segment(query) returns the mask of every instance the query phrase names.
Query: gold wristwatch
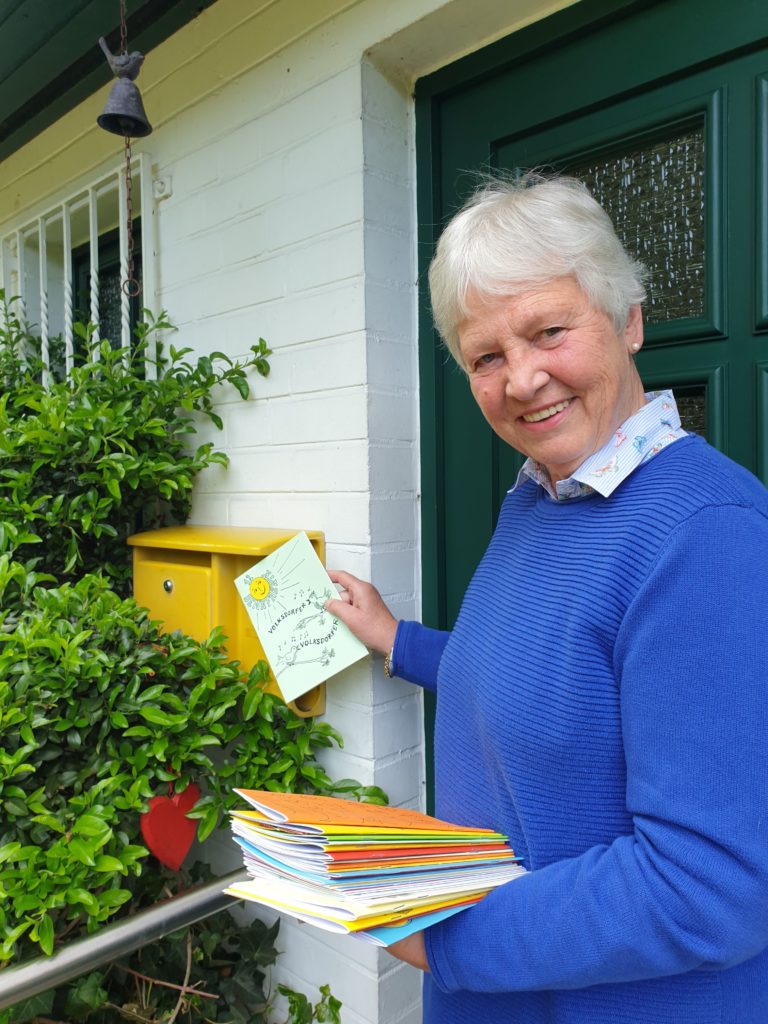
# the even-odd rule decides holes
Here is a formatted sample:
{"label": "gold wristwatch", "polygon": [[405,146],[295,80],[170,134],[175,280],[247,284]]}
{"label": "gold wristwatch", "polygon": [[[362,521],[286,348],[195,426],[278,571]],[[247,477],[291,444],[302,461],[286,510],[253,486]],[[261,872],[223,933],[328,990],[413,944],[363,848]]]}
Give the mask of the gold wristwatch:
{"label": "gold wristwatch", "polygon": [[394,646],[386,655],[384,661],[384,673],[386,677],[391,678],[393,677],[392,668],[392,659],[394,651]]}

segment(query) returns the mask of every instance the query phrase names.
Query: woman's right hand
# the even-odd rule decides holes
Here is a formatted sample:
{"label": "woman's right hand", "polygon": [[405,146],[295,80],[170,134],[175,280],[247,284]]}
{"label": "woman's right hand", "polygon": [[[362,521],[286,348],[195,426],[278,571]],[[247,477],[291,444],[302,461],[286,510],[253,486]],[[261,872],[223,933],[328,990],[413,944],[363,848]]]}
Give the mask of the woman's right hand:
{"label": "woman's right hand", "polygon": [[359,639],[371,649],[385,655],[392,650],[398,623],[389,611],[377,589],[371,584],[363,581],[344,571],[329,570],[329,576],[334,583],[340,584],[343,589],[338,598],[327,601],[325,607],[335,617],[341,620],[353,633]]}

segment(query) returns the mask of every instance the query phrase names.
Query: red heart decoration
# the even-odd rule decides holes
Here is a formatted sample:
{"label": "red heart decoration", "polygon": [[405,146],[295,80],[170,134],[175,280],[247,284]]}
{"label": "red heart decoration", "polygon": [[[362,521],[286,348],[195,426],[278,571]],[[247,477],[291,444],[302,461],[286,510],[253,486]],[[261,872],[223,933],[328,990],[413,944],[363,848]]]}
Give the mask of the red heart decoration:
{"label": "red heart decoration", "polygon": [[179,870],[193,843],[197,829],[198,822],[187,817],[187,813],[199,799],[201,792],[197,784],[191,783],[182,793],[165,796],[157,796],[150,799],[148,811],[142,814],[140,822],[141,832],[147,847],[162,864],[175,871]]}

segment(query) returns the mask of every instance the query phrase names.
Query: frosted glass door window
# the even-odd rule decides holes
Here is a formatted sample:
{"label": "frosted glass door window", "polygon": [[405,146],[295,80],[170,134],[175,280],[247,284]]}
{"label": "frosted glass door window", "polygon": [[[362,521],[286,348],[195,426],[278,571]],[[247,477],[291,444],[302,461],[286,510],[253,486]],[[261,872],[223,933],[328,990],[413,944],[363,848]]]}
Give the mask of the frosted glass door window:
{"label": "frosted glass door window", "polygon": [[628,251],[643,263],[649,271],[649,293],[645,308],[647,323],[656,323],[693,316],[703,316],[705,311],[705,190],[704,127],[702,118],[699,123],[640,145],[635,143],[600,158],[568,164],[568,171],[585,181],[595,197],[610,215]]}

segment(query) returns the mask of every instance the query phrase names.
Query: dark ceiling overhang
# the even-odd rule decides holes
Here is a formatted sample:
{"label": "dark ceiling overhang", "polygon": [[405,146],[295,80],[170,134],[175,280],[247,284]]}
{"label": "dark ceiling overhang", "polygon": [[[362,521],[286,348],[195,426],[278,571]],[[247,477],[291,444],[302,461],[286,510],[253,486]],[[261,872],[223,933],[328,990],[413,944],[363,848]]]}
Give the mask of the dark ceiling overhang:
{"label": "dark ceiling overhang", "polygon": [[[104,35],[113,53],[120,50],[120,0],[0,0],[0,160],[4,159],[109,81],[112,75],[98,44],[98,38]],[[126,0],[128,50],[139,50],[145,54],[213,4],[216,0]]]}

